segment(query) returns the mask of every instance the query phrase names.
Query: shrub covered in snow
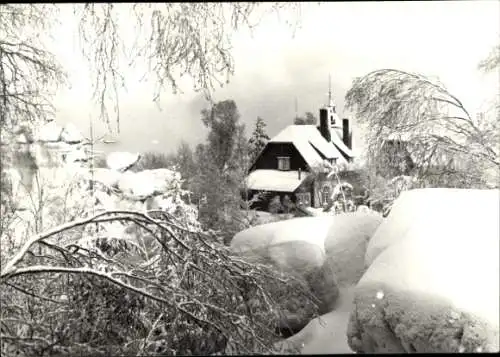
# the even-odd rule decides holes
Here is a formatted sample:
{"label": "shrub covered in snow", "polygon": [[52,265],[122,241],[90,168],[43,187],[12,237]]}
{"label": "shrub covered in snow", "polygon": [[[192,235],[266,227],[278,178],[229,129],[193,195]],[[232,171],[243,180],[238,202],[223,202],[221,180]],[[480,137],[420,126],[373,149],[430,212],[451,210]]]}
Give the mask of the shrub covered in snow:
{"label": "shrub covered in snow", "polygon": [[382,212],[386,215],[390,212],[392,204],[399,196],[402,192],[416,188],[422,187],[422,183],[414,176],[397,176],[388,180],[381,177],[375,177],[370,188],[370,193],[369,202],[372,207]]}
{"label": "shrub covered in snow", "polygon": [[269,203],[269,207],[268,208],[269,212],[274,214],[281,213],[283,210],[283,206],[282,204],[279,196],[274,196]]}
{"label": "shrub covered in snow", "polygon": [[139,160],[131,167],[131,170],[137,172],[145,170],[148,170],[164,168],[173,168],[174,160],[165,154],[157,152],[146,152],[140,156]]}

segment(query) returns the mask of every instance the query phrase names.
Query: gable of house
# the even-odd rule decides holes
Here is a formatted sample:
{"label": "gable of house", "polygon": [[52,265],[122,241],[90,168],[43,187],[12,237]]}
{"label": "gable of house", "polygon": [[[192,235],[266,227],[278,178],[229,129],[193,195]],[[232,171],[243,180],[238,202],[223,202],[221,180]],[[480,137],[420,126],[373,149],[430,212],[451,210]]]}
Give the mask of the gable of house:
{"label": "gable of house", "polygon": [[249,171],[250,172],[256,169],[261,169],[278,170],[278,158],[282,157],[286,157],[290,158],[290,170],[307,170],[308,165],[299,151],[292,143],[268,142],[266,146],[258,157],[257,157]]}

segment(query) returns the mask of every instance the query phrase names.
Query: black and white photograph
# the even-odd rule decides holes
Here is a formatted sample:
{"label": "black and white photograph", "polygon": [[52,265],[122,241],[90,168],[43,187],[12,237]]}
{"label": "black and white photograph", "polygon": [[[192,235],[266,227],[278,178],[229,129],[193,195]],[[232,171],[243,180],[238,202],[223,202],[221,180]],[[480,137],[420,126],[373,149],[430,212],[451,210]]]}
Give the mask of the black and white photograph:
{"label": "black and white photograph", "polygon": [[0,354],[5,357],[239,355],[434,353],[500,353],[500,0],[452,1],[207,2],[0,3]]}

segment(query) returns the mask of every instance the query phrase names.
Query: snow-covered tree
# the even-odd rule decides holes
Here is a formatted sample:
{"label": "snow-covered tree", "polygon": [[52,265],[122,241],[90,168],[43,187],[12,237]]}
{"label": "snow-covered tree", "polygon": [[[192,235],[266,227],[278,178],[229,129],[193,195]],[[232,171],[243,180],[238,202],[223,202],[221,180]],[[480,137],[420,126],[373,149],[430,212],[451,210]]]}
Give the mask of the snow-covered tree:
{"label": "snow-covered tree", "polygon": [[485,185],[483,175],[487,167],[500,165],[498,146],[499,133],[498,120],[479,120],[471,115],[460,100],[455,96],[441,83],[423,75],[392,69],[384,69],[374,71],[361,78],[355,80],[352,87],[346,94],[347,107],[354,110],[359,123],[366,127],[367,163],[380,174],[389,178],[399,174],[417,176],[423,180],[428,180],[429,185],[469,187]]}
{"label": "snow-covered tree", "polygon": [[249,148],[250,162],[253,162],[261,152],[266,145],[270,138],[266,133],[265,128],[267,125],[261,117],[257,117],[254,129],[248,142],[249,144]]}

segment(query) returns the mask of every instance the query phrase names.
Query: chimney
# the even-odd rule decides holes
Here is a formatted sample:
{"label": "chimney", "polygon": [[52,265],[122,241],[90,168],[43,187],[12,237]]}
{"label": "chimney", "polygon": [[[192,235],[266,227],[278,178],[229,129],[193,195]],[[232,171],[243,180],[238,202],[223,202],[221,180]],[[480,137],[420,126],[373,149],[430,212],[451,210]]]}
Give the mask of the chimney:
{"label": "chimney", "polygon": [[343,127],[343,135],[342,139],[345,145],[350,149],[352,149],[352,135],[350,131],[349,124],[349,119],[345,118],[344,118],[342,122],[343,124],[342,129]]}
{"label": "chimney", "polygon": [[326,108],[322,108],[321,107],[319,117],[320,115],[320,125],[319,129],[322,136],[329,142],[331,141],[331,137],[330,126],[328,115],[328,111]]}

